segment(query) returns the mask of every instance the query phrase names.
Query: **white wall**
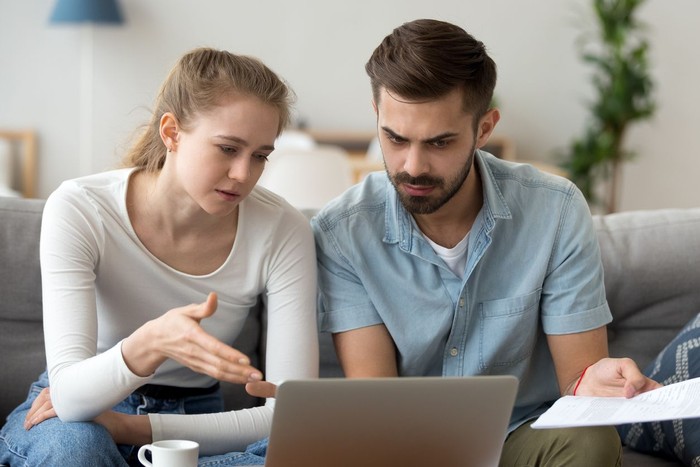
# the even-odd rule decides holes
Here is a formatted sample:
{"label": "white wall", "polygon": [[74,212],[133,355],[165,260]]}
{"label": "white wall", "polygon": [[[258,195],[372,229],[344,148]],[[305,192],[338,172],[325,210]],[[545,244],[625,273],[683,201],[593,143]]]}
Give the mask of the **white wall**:
{"label": "white wall", "polygon": [[[371,130],[373,126],[368,80],[364,72],[365,61],[382,38],[402,22],[420,17],[442,18],[461,25],[485,43],[498,64],[500,75],[497,93],[503,113],[498,133],[514,138],[520,158],[553,161],[554,154],[582,130],[587,113],[584,103],[591,94],[589,71],[576,54],[575,41],[590,16],[587,0],[492,0],[488,2],[472,0],[358,0],[342,2],[323,0],[272,0],[257,2],[236,2],[229,0],[120,0],[127,23],[120,27],[98,27],[94,29],[93,172],[115,166],[137,126],[145,121],[153,96],[169,68],[183,52],[197,46],[210,46],[258,56],[288,80],[298,95],[297,113],[312,127],[326,129]],[[647,0],[641,15],[650,26],[653,71],[659,108],[653,120],[633,128],[627,144],[640,155],[625,167],[621,209],[700,206],[700,134],[697,130],[700,86],[700,59],[694,46],[700,42],[700,3],[696,0]],[[35,128],[40,135],[39,196],[47,196],[62,180],[79,175],[79,88],[81,28],[47,24],[54,0],[0,0],[0,128]]]}

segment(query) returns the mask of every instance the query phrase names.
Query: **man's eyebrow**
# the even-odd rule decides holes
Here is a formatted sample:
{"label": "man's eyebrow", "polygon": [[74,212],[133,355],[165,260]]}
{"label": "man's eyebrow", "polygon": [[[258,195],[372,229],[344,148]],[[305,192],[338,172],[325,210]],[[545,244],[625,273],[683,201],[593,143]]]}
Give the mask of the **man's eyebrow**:
{"label": "man's eyebrow", "polygon": [[[421,141],[426,144],[431,144],[441,140],[448,139],[459,135],[455,132],[445,132]],[[382,130],[394,138],[404,140],[408,139],[398,134],[389,128],[384,126]]]}
{"label": "man's eyebrow", "polygon": [[388,134],[392,137],[397,139],[406,140],[406,138],[400,135],[389,128],[385,126],[384,126],[382,127],[381,127],[384,132]]}
{"label": "man's eyebrow", "polygon": [[440,141],[458,136],[458,133],[454,132],[446,132],[444,133],[443,133],[427,139],[423,141],[423,142],[427,144],[431,144]]}

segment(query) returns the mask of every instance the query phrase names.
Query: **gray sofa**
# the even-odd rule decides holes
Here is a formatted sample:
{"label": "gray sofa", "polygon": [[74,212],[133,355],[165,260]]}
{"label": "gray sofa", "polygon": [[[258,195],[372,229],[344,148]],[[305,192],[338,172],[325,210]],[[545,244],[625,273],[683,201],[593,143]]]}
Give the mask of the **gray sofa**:
{"label": "gray sofa", "polygon": [[[608,298],[615,320],[609,329],[611,356],[631,356],[642,366],[646,365],[686,322],[700,310],[700,209],[664,210],[630,212],[594,217],[603,257]],[[45,366],[41,310],[41,297],[38,243],[43,201],[0,197],[0,360],[0,421],[25,398],[28,387]],[[251,313],[244,336],[233,345],[252,357],[254,365],[264,361],[263,337],[265,332],[264,306]],[[321,376],[341,376],[329,337],[323,334],[320,338],[321,348]],[[245,394],[240,387],[223,385],[229,410],[259,403]],[[675,465],[666,461],[625,450],[625,465],[641,467]]]}

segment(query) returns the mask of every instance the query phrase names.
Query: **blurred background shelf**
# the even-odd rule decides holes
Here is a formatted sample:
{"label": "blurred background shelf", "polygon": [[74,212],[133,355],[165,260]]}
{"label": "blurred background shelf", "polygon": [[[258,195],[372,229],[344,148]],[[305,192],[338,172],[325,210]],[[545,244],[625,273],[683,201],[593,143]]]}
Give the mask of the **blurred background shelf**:
{"label": "blurred background shelf", "polygon": [[36,196],[37,174],[37,137],[34,130],[0,130],[0,188],[7,196],[15,192],[26,198],[32,198]]}

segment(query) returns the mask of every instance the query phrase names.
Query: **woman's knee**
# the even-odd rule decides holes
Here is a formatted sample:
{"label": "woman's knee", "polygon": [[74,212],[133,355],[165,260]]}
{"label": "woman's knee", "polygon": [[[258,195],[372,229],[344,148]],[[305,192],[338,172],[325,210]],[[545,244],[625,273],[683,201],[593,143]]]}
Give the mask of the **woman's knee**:
{"label": "woman's knee", "polygon": [[26,459],[27,465],[125,465],[116,445],[105,428],[93,422],[64,423],[55,418],[44,421],[28,430],[16,429],[9,433],[4,433],[5,440],[11,452],[19,458]]}

